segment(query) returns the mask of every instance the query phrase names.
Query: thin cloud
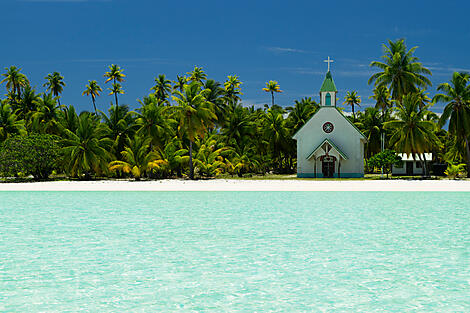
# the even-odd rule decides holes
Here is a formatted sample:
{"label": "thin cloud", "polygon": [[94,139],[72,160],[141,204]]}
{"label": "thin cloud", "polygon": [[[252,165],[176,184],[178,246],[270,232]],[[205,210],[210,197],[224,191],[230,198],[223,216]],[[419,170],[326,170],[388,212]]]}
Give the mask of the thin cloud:
{"label": "thin cloud", "polygon": [[71,60],[68,62],[79,63],[146,63],[144,62],[150,63],[167,64],[171,64],[171,62],[165,59],[155,58],[123,58],[119,59],[119,58],[115,59],[111,58],[92,58],[88,59],[77,59]]}
{"label": "thin cloud", "polygon": [[304,53],[302,54],[311,53],[315,53],[313,52],[295,48],[283,47],[263,47],[268,51],[278,54],[293,53]]}

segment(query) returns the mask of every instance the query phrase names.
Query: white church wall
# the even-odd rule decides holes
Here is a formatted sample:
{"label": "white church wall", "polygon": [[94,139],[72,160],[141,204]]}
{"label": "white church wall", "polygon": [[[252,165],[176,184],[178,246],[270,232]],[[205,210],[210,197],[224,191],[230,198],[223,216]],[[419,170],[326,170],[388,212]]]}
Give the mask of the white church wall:
{"label": "white church wall", "polygon": [[[315,165],[313,159],[308,160],[306,159],[316,147],[322,143],[326,139],[330,140],[341,150],[345,153],[348,158],[347,160],[341,160],[341,177],[362,177],[364,174],[364,157],[363,153],[364,144],[359,133],[334,106],[329,107],[321,107],[319,111],[306,124],[294,137],[297,141],[297,146],[298,156],[297,160],[299,177],[315,177],[314,171]],[[334,126],[334,130],[330,133],[325,133],[322,128],[325,122],[331,122]],[[322,169],[321,162],[317,161],[316,173],[318,178],[322,176]],[[335,165],[335,171],[337,175],[338,164],[338,160]]]}

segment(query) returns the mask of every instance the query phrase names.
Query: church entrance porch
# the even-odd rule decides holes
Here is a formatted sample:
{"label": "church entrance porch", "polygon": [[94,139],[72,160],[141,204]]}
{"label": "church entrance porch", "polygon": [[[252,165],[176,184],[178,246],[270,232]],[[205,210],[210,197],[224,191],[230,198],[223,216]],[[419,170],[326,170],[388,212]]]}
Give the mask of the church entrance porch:
{"label": "church entrance porch", "polygon": [[320,157],[320,159],[322,163],[322,173],[324,178],[333,178],[335,173],[335,168],[336,158],[333,156],[329,156],[325,155],[325,156]]}

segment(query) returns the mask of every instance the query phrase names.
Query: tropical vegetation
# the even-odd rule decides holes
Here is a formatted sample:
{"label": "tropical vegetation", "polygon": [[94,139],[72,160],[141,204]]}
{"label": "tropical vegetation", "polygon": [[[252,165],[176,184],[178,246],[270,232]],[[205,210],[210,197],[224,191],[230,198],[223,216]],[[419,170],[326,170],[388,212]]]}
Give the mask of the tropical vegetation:
{"label": "tropical vegetation", "polygon": [[[126,76],[120,65],[112,64],[105,72],[103,81],[89,80],[83,91],[90,104],[84,112],[77,112],[74,106],[61,100],[62,94],[67,87],[66,80],[58,71],[45,76],[44,90],[38,92],[20,68],[12,65],[4,70],[0,82],[5,88],[6,94],[0,101],[0,175],[10,177],[33,176],[38,179],[47,178],[51,173],[77,179],[90,179],[103,177],[118,178],[149,179],[178,177],[207,178],[223,175],[231,176],[262,175],[269,173],[296,173],[296,143],[291,137],[318,111],[319,106],[312,98],[306,97],[281,105],[275,102],[275,95],[282,92],[277,81],[270,80],[262,90],[271,95],[269,104],[258,106],[242,104],[242,82],[238,76],[230,75],[222,82],[209,77],[202,67],[197,66],[191,71],[172,79],[163,74],[156,74],[153,87],[135,103],[119,103],[124,92],[123,83]],[[440,84],[433,99],[428,97],[431,71],[423,66],[416,55],[416,47],[407,49],[404,39],[384,44],[384,55],[381,61],[372,61],[371,67],[378,70],[368,81],[373,85],[372,106],[361,104],[361,97],[357,91],[348,91],[343,104],[352,110],[351,121],[367,138],[364,155],[367,172],[376,172],[383,168],[388,174],[391,165],[397,162],[396,152],[408,154],[423,163],[423,176],[430,173],[429,161],[449,164],[447,175],[454,177],[470,167],[470,75],[465,73],[454,73],[449,82]],[[441,116],[431,110],[435,103],[443,103],[445,107]],[[433,160],[425,160],[424,152],[433,152]],[[108,87],[110,102],[100,85]]]}

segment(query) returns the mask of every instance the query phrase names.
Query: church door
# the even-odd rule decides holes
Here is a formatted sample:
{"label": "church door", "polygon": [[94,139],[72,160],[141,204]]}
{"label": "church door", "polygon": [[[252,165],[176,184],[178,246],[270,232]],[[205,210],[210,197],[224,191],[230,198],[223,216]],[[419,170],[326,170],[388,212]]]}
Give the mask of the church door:
{"label": "church door", "polygon": [[335,160],[332,158],[324,158],[322,162],[322,169],[323,177],[326,178],[331,178],[334,176],[335,168]]}

